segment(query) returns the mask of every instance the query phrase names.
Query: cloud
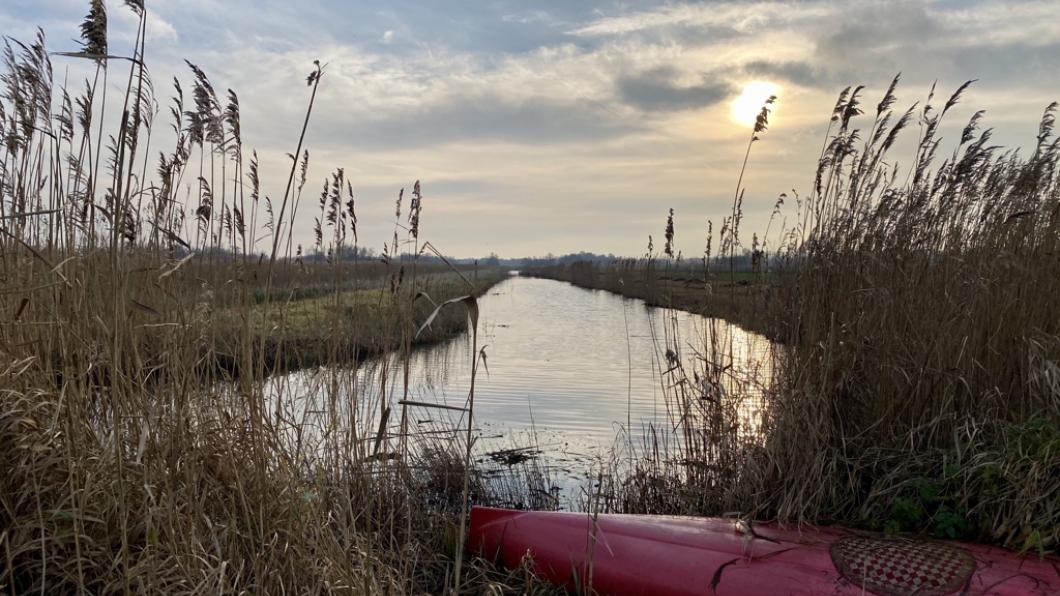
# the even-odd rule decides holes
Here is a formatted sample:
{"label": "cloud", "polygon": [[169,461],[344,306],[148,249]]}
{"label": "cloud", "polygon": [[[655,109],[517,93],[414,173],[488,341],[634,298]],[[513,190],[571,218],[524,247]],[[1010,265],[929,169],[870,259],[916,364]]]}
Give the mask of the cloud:
{"label": "cloud", "polygon": [[939,80],[953,86],[972,78],[981,78],[980,88],[1002,85],[1028,85],[1039,89],[1046,84],[1056,84],[1060,77],[1054,65],[1056,56],[1060,54],[1060,27],[1040,25],[1048,13],[1042,2],[970,2],[955,6],[938,3],[902,2],[861,2],[846,10],[835,9],[808,23],[807,36],[813,42],[806,52],[790,59],[762,57],[746,62],[742,69],[752,76],[781,79],[806,88],[832,90],[850,84],[882,82],[901,72],[906,85],[927,86]]}
{"label": "cloud", "polygon": [[733,90],[730,84],[724,81],[710,81],[704,76],[701,83],[687,86],[677,83],[677,71],[673,67],[661,66],[637,74],[619,77],[616,83],[620,98],[628,104],[647,111],[668,111],[700,108],[718,103],[731,94]]}
{"label": "cloud", "polygon": [[147,35],[149,39],[162,39],[172,41],[176,41],[178,38],[177,31],[173,25],[160,17],[155,12],[148,12],[147,23]]}
{"label": "cloud", "polygon": [[706,3],[669,3],[656,9],[611,16],[603,16],[572,30],[571,35],[587,37],[626,36],[636,33],[676,28],[729,29],[742,33],[753,33],[767,29],[781,23],[789,26],[798,24],[832,12],[833,4],[826,2],[809,2],[792,5],[775,2],[744,2],[722,1]]}
{"label": "cloud", "polygon": [[390,117],[372,119],[344,118],[332,123],[324,133],[323,141],[339,146],[394,150],[404,148],[440,146],[451,143],[497,142],[515,144],[538,144],[555,145],[615,138],[639,132],[643,126],[635,120],[623,118],[601,105],[585,100],[560,100],[542,97],[513,100],[497,95],[485,95],[477,97],[449,97]]}
{"label": "cloud", "polygon": [[572,35],[587,37],[608,36],[622,36],[654,29],[660,29],[678,26],[704,26],[721,24],[732,20],[723,15],[724,7],[716,11],[708,7],[688,4],[675,4],[658,9],[613,16],[602,17],[571,31]]}
{"label": "cloud", "polygon": [[[268,193],[280,195],[309,94],[303,80],[316,57],[328,63],[308,133],[312,181],[346,166],[366,213],[387,214],[397,189],[421,177],[431,199],[431,240],[459,254],[531,252],[544,241],[553,252],[587,249],[629,254],[640,251],[647,233],[659,234],[665,215],[660,196],[688,222],[716,221],[731,209],[730,189],[746,143],[745,130],[730,123],[724,103],[737,85],[754,78],[782,83],[781,106],[771,130],[754,149],[755,174],[748,185],[748,227],[765,220],[777,192],[810,181],[836,91],[848,84],[868,83],[867,96],[877,97],[895,73],[902,71],[901,105],[923,98],[934,79],[947,91],[969,78],[981,78],[950,119],[959,126],[973,109],[988,109],[988,126],[1000,123],[995,140],[1006,145],[1032,141],[1042,108],[1060,89],[1060,34],[1053,1],[947,0],[919,2],[811,0],[795,2],[684,1],[632,3],[615,0],[540,0],[530,9],[520,0],[463,1],[341,0],[150,0],[147,56],[161,104],[166,105],[173,74],[188,82],[184,57],[204,68],[219,91],[231,87],[241,96],[246,144],[259,150]],[[70,50],[87,7],[84,0],[0,0],[0,30],[25,39],[43,24],[53,49]],[[135,32],[135,20],[119,0],[108,0],[116,51],[126,52]],[[474,234],[507,213],[513,229],[497,231],[486,248]],[[682,233],[679,248],[691,255],[703,239]],[[168,146],[165,110],[155,145]],[[89,65],[67,60],[78,82]],[[573,216],[560,225],[552,215],[561,209]],[[373,237],[372,217],[365,216],[364,235]],[[300,221],[297,228],[309,237],[310,224]],[[608,226],[598,225],[606,209]]]}
{"label": "cloud", "polygon": [[924,4],[903,1],[885,4],[876,3],[860,6],[853,10],[837,10],[818,24],[817,45],[818,57],[847,63],[854,61],[867,61],[886,57],[886,53],[895,51],[908,52],[927,46],[942,32],[944,26],[936,20],[936,15],[928,10]]}
{"label": "cloud", "polygon": [[[118,35],[125,41],[132,42],[135,38],[139,23],[139,17],[128,8],[124,6],[113,6],[109,12],[110,20],[110,35]],[[146,34],[149,43],[174,42],[178,40],[178,35],[175,26],[161,16],[149,4],[147,13]]]}
{"label": "cloud", "polygon": [[1032,82],[1036,85],[1052,86],[1060,96],[1060,71],[1057,67],[1057,58],[1060,54],[1060,43],[1054,42],[1046,45],[1023,43],[1012,43],[983,47],[969,47],[953,53],[952,60],[955,71],[968,78],[976,78],[993,83],[1023,83]]}
{"label": "cloud", "polygon": [[783,80],[806,87],[831,87],[844,81],[843,77],[834,70],[815,65],[809,62],[796,60],[786,61],[754,60],[743,65],[744,71],[753,76],[757,77]]}

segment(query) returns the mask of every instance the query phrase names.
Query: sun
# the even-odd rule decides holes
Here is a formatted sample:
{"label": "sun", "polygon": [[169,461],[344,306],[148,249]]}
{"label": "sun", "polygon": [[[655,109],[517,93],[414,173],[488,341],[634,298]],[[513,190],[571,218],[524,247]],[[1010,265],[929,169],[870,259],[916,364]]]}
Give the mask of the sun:
{"label": "sun", "polygon": [[766,100],[771,96],[778,95],[779,87],[772,83],[764,81],[753,81],[746,84],[739,95],[733,99],[730,105],[730,117],[733,122],[742,126],[753,126]]}

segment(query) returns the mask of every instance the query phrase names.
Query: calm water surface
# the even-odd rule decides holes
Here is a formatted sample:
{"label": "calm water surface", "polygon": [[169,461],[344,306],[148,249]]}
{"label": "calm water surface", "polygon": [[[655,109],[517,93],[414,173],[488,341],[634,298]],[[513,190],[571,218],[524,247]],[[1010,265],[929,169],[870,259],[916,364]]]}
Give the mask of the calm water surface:
{"label": "calm water surface", "polygon": [[[637,443],[653,427],[659,436],[669,437],[679,414],[672,415],[675,377],[665,372],[680,360],[691,382],[702,373],[704,357],[713,353],[715,362],[727,367],[722,391],[741,394],[740,420],[753,433],[760,420],[761,391],[770,378],[768,339],[730,324],[687,313],[645,306],[644,302],[551,280],[513,276],[492,288],[480,301],[479,346],[484,348],[487,364],[479,368],[475,393],[476,452],[480,457],[493,450],[533,446],[549,461],[565,463],[563,471],[578,476],[573,464],[608,457],[633,437]],[[466,407],[471,371],[471,338],[466,335],[415,352],[411,361],[407,400]],[[395,412],[387,421],[392,433],[399,431],[398,401],[406,396],[401,365],[392,357],[363,365],[356,375],[359,410],[355,415],[368,428],[377,427],[383,405],[390,404]],[[412,405],[408,411],[410,430],[431,434],[466,426],[465,413]],[[286,376],[283,392],[296,400],[322,393],[327,375],[303,371]],[[633,433],[626,436],[627,421]]]}
{"label": "calm water surface", "polygon": [[[649,424],[670,425],[666,404],[669,395],[662,374],[666,369],[666,335],[668,331],[673,345],[673,326],[666,313],[677,316],[678,346],[694,361],[693,351],[703,352],[705,328],[709,320],[701,316],[646,306],[642,301],[627,299],[608,292],[583,289],[563,282],[515,276],[498,285],[480,300],[480,345],[485,345],[488,374],[481,368],[476,382],[475,411],[478,425],[504,431],[536,430],[565,441],[585,445],[609,445],[630,419],[636,433]],[[465,336],[421,351],[416,357],[417,399],[463,405],[470,385],[470,342]],[[747,371],[766,366],[768,342],[765,338],[719,321],[723,335],[733,334],[736,367]]]}

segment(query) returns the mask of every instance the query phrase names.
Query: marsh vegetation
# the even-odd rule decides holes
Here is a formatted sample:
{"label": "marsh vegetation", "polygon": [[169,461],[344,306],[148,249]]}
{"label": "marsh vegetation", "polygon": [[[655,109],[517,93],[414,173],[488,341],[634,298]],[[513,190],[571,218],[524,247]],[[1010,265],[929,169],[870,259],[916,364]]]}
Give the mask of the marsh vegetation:
{"label": "marsh vegetation", "polygon": [[[142,2],[126,2],[141,26],[130,56],[115,56],[108,46],[103,2],[91,1],[80,50],[57,58],[44,37],[5,43],[0,101],[0,269],[4,298],[0,310],[0,583],[5,592],[417,592],[541,590],[527,570],[510,575],[462,556],[468,501],[511,503],[519,495],[549,490],[534,462],[518,461],[515,474],[493,480],[477,469],[475,380],[489,369],[476,299],[507,272],[456,266],[419,233],[431,203],[417,181],[396,194],[394,233],[383,254],[368,258],[358,237],[354,183],[338,169],[313,196],[306,188],[306,133],[326,68],[317,62],[292,93],[306,96],[305,118],[284,171],[260,172],[256,154],[242,145],[239,96],[216,91],[208,75],[192,64],[163,108],[161,87],[144,64],[146,14]],[[1038,136],[1025,153],[994,147],[978,112],[949,147],[938,138],[939,123],[966,90],[895,111],[895,81],[879,102],[868,106],[861,87],[844,90],[833,109],[812,190],[777,203],[781,243],[764,247],[741,230],[742,190],[693,275],[672,248],[672,212],[661,251],[603,268],[570,268],[553,276],[744,324],[777,341],[769,353],[770,383],[754,388],[765,405],[752,433],[746,425],[746,378],[735,377],[733,336],[716,317],[694,333],[681,330],[681,315],[668,309],[652,343],[667,424],[620,428],[619,449],[584,488],[579,506],[595,511],[656,512],[829,522],[987,541],[1016,549],[1051,552],[1060,537],[1060,354],[1060,190],[1054,103],[1045,110]],[[466,330],[469,391],[442,407],[411,403],[409,378],[415,346]],[[311,401],[284,392],[285,373],[308,366],[314,371]],[[88,64],[86,84],[57,83],[52,58]],[[443,428],[419,428],[410,412],[427,407],[456,413]],[[297,245],[292,220],[315,218],[315,246]],[[889,155],[901,133],[918,139],[903,169]],[[760,269],[743,275],[731,264],[744,248],[761,256]],[[768,104],[754,126],[747,152],[766,134]],[[359,364],[384,354],[370,380],[358,375]],[[264,196],[261,178],[276,177],[284,195]],[[170,125],[174,145],[158,149],[156,130]],[[126,93],[104,94],[118,76]]]}

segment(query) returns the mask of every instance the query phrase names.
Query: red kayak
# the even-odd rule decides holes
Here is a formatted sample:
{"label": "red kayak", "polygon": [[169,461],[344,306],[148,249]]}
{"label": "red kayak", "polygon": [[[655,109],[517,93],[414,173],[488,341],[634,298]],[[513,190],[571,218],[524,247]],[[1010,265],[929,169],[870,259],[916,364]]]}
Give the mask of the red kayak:
{"label": "red kayak", "polygon": [[749,525],[739,520],[639,515],[599,515],[594,522],[588,514],[564,512],[527,512],[474,506],[471,513],[469,551],[513,569],[528,555],[535,573],[553,583],[574,590],[589,583],[596,593],[623,595],[657,594],[664,595],[805,595],[814,594],[895,596],[909,594],[939,596],[948,594],[989,595],[1060,595],[1060,558],[1021,555],[993,547],[953,542],[897,538],[836,528],[808,526],[784,527],[774,523]]}

